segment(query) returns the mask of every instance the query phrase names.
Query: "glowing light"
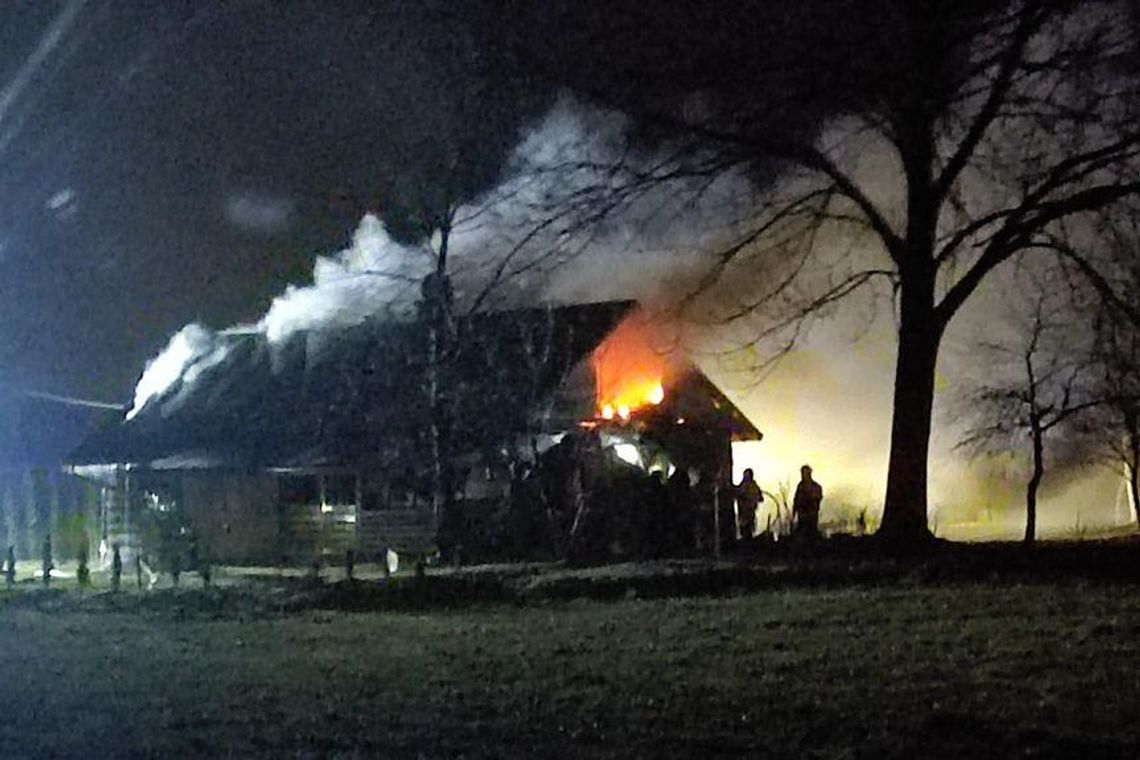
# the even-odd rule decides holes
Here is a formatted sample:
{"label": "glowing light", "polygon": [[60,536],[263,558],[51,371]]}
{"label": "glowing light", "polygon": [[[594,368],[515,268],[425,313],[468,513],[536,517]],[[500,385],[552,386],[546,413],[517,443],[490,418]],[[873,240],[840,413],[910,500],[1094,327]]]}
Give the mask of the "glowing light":
{"label": "glowing light", "polygon": [[623,420],[629,420],[631,413],[630,406],[623,404],[618,407],[618,416]]}
{"label": "glowing light", "polygon": [[642,467],[642,461],[640,452],[634,444],[628,443],[618,443],[613,446],[613,450],[616,456],[621,460],[631,465],[638,467]]}
{"label": "glowing light", "polygon": [[605,404],[602,408],[601,413],[602,417],[607,420],[613,419],[615,413],[614,408],[611,404]]}
{"label": "glowing light", "polygon": [[649,392],[646,397],[646,401],[653,405],[660,405],[664,400],[665,395],[663,386],[658,382]]}

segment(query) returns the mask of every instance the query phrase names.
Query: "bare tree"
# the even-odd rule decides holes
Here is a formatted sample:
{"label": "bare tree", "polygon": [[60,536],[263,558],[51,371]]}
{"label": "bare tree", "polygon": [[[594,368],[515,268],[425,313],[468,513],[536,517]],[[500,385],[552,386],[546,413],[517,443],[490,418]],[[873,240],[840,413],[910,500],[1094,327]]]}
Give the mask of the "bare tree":
{"label": "bare tree", "polygon": [[1107,304],[1096,320],[1096,338],[1093,346],[1092,357],[1096,370],[1093,392],[1100,402],[1076,431],[1098,460],[1109,463],[1127,482],[1132,509],[1140,526],[1140,388],[1140,329]]}
{"label": "bare tree", "polygon": [[1105,347],[1106,352],[1101,358],[1105,367],[1106,399],[1099,416],[1104,446],[1127,480],[1133,512],[1140,526],[1140,337],[1135,332],[1126,336],[1114,336],[1111,344]]}
{"label": "bare tree", "polygon": [[[876,282],[888,282],[895,293],[898,339],[887,485],[880,534],[888,546],[907,548],[927,540],[927,477],[936,363],[947,326],[992,274],[1015,257],[1044,261],[1060,239],[1084,275],[1094,279],[1101,270],[1072,231],[1085,229],[1092,215],[1140,192],[1140,132],[1137,109],[1135,10],[1128,2],[1056,2],[1029,0],[929,3],[886,0],[830,10],[821,2],[791,14],[805,28],[781,30],[804,44],[790,50],[771,21],[733,4],[723,10],[724,19],[682,30],[629,11],[629,39],[651,38],[640,53],[603,59],[625,75],[621,87],[607,88],[601,78],[572,77],[581,92],[635,114],[656,142],[677,146],[653,172],[630,172],[634,184],[687,175],[696,179],[738,172],[769,191],[724,229],[729,240],[716,251],[706,285],[745,277],[757,251],[780,258],[783,267],[752,299],[743,299],[727,319],[741,319],[775,303],[783,309],[759,334],[794,342],[806,318]],[[811,261],[835,259],[835,240],[847,240],[861,234],[876,250],[868,257],[848,256],[812,283],[803,279]],[[859,154],[882,149],[888,168],[868,177],[855,170]],[[764,66],[749,59],[772,47],[788,56]],[[825,30],[844,23],[847,39],[832,39]],[[621,15],[606,16],[607,25],[623,30]],[[687,68],[675,59],[705,61]],[[731,36],[721,26],[734,23]]]}
{"label": "bare tree", "polygon": [[1079,414],[1097,407],[1099,400],[1091,394],[1090,361],[1086,350],[1074,350],[1064,308],[1041,289],[1034,296],[1031,316],[1009,341],[981,343],[979,352],[991,368],[987,380],[966,392],[963,400],[968,413],[983,421],[970,430],[958,446],[976,455],[1008,451],[1027,441],[1030,448],[1030,472],[1026,487],[1026,518],[1024,541],[1029,546],[1036,540],[1038,492],[1046,471],[1047,459],[1046,444],[1052,432]]}
{"label": "bare tree", "polygon": [[391,147],[385,174],[353,200],[379,213],[396,239],[410,242],[426,259],[417,305],[417,319],[424,372],[421,393],[425,414],[418,455],[428,468],[432,511],[438,522],[449,518],[454,499],[453,444],[454,410],[460,379],[455,371],[456,339],[455,257],[452,249],[456,230],[473,211],[463,203],[478,195],[501,172],[504,149],[491,147],[505,129],[506,110],[502,103],[516,101],[509,88],[493,88],[464,25],[453,23],[453,12],[443,5],[428,2],[415,15],[415,23],[398,9],[376,8],[371,22],[379,26],[395,26],[401,30],[396,43],[400,60],[408,62],[405,76],[376,82],[379,92],[397,104],[411,81],[419,85],[417,102],[391,111],[383,122],[369,127],[383,131]]}

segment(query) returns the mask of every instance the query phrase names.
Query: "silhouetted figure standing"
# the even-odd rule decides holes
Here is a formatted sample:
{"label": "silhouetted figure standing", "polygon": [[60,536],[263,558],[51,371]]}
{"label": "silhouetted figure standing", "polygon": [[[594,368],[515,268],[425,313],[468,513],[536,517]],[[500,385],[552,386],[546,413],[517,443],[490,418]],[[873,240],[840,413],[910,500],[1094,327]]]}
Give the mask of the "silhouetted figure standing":
{"label": "silhouetted figure standing", "polygon": [[801,480],[797,486],[793,501],[793,515],[795,522],[794,535],[806,540],[814,540],[819,538],[819,514],[823,493],[822,487],[812,479],[812,468],[808,465],[804,465],[801,469]]}
{"label": "silhouetted figure standing", "polygon": [[763,500],[763,494],[755,480],[752,468],[746,468],[743,473],[742,481],[736,488],[736,500],[739,535],[742,541],[748,541],[753,538],[755,531],[755,517],[758,506]]}
{"label": "silhouetted figure standing", "polygon": [[16,564],[14,546],[9,545],[7,553],[7,559],[5,569],[5,577],[6,585],[10,587],[15,584],[16,570]]}

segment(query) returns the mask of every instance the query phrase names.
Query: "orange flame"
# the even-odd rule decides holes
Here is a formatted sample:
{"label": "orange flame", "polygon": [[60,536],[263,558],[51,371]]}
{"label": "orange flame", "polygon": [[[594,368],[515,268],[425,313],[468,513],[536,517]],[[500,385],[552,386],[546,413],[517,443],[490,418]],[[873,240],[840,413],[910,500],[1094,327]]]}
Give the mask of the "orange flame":
{"label": "orange flame", "polygon": [[665,397],[665,387],[668,371],[668,357],[653,347],[654,333],[644,318],[635,314],[624,321],[611,333],[593,353],[591,361],[595,376],[597,412],[605,420],[628,420],[635,411],[644,407],[661,404]]}

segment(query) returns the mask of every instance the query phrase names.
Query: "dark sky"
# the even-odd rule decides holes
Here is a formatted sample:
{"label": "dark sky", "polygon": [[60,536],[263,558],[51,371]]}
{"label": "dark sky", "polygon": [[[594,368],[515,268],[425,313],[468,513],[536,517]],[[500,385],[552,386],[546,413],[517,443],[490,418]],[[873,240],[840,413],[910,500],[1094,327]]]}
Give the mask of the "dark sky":
{"label": "dark sky", "polygon": [[[823,23],[793,3],[738,3],[711,7],[673,0],[607,3],[494,1],[240,0],[218,4],[191,0],[46,0],[6,4],[0,18],[0,272],[0,386],[125,401],[144,364],[177,328],[195,319],[215,328],[258,317],[286,284],[306,281],[315,255],[343,248],[365,209],[415,205],[417,191],[459,174],[457,195],[470,195],[493,182],[521,130],[567,88],[621,106],[703,87],[709,75],[740,80],[744,103],[777,80],[805,92],[788,62],[802,61],[802,34],[825,37],[848,24]],[[813,114],[800,97],[795,108],[777,107],[769,96],[762,112],[797,128]],[[850,3],[831,3],[842,17]],[[812,44],[816,53],[836,46]]]}
{"label": "dark sky", "polygon": [[[195,319],[215,328],[257,318],[287,283],[304,283],[316,255],[343,248],[364,211],[414,205],[418,194],[446,178],[464,198],[493,183],[520,133],[565,90],[640,115],[658,108],[712,108],[727,122],[809,135],[825,117],[867,98],[888,102],[910,68],[891,21],[911,17],[909,0],[837,0],[750,2],[522,0],[235,0],[220,4],[188,0],[45,0],[4,4],[0,20],[0,385],[126,402],[143,365],[179,327]],[[929,4],[933,46],[953,23],[969,22],[999,0]],[[922,43],[908,53],[939,62],[953,81],[956,59]]]}
{"label": "dark sky", "polygon": [[215,327],[257,318],[285,284],[308,278],[314,255],[344,246],[362,212],[404,194],[410,176],[432,176],[452,139],[468,153],[460,192],[472,192],[493,178],[520,125],[544,103],[542,88],[489,75],[470,32],[473,11],[457,19],[444,4],[240,0],[223,4],[168,0],[5,3],[0,52],[0,224],[0,384],[125,401],[146,359],[181,325],[195,319]]}

